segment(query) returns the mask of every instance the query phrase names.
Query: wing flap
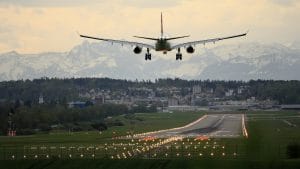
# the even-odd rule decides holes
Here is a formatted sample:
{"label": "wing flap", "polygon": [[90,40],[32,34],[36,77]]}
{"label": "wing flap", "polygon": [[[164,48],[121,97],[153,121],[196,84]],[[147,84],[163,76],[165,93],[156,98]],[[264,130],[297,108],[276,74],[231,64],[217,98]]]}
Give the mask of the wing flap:
{"label": "wing flap", "polygon": [[218,41],[229,39],[236,38],[244,36],[246,36],[248,32],[245,33],[236,35],[234,35],[225,37],[217,38],[203,40],[195,41],[188,42],[175,45],[172,47],[170,48],[174,49],[182,47],[191,46],[193,46],[199,44],[203,44],[205,45],[207,43],[214,43]]}
{"label": "wing flap", "polygon": [[104,41],[113,43],[117,43],[122,45],[126,45],[137,46],[143,47],[151,49],[155,49],[156,48],[152,45],[138,42],[134,42],[122,40],[119,40],[109,39],[96,37],[84,35],[78,34],[81,36],[79,37],[91,39]]}

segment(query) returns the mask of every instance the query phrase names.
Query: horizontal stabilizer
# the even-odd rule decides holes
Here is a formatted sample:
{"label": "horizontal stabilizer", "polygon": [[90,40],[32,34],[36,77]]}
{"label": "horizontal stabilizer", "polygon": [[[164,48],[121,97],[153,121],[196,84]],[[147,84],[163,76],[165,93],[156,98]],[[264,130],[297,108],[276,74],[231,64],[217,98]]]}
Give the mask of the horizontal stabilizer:
{"label": "horizontal stabilizer", "polygon": [[166,38],[166,40],[171,40],[183,38],[189,37],[191,35],[187,35],[185,36],[180,36],[176,37]]}
{"label": "horizontal stabilizer", "polygon": [[152,38],[148,37],[136,36],[132,36],[134,37],[143,39],[154,40],[160,40],[157,38]]}

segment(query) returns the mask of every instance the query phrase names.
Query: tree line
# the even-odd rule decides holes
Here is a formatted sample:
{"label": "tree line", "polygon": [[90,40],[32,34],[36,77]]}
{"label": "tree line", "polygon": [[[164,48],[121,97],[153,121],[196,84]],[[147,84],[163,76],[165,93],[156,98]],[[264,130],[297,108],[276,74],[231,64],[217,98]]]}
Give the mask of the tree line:
{"label": "tree line", "polygon": [[263,80],[237,81],[206,80],[185,80],[176,78],[174,79],[169,78],[167,79],[157,79],[154,81],[137,80],[135,81],[104,78],[73,78],[69,79],[45,78],[41,78],[43,79],[28,80],[8,81],[0,82],[0,101],[11,101],[22,100],[25,104],[29,105],[37,103],[40,95],[43,94],[44,99],[48,101],[48,104],[55,104],[59,103],[64,104],[68,101],[81,99],[78,94],[79,92],[94,89],[117,91],[117,90],[128,91],[128,88],[141,87],[147,87],[155,90],[159,87],[176,87],[181,88],[184,95],[188,92],[183,89],[186,88],[190,88],[195,85],[199,85],[204,88],[210,88],[217,92],[221,89],[236,89],[241,86],[247,86],[247,91],[244,95],[244,98],[253,96],[260,100],[270,99],[272,100],[276,100],[281,104],[300,104],[300,81],[292,80],[294,81]]}

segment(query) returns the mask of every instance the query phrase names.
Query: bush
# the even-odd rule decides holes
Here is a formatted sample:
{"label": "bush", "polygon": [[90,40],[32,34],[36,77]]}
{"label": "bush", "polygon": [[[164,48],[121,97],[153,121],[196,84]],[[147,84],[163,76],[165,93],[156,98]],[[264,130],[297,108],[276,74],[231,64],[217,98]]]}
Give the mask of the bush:
{"label": "bush", "polygon": [[20,129],[18,130],[17,131],[17,135],[31,135],[36,134],[36,131],[32,129]]}
{"label": "bush", "polygon": [[103,131],[108,129],[107,128],[106,124],[105,124],[101,122],[97,123],[94,123],[90,125],[95,129],[99,131]]}
{"label": "bush", "polygon": [[39,124],[38,127],[41,131],[45,132],[49,132],[51,129],[51,127],[49,125],[45,124]]}
{"label": "bush", "polygon": [[107,124],[108,127],[119,126],[124,126],[124,124],[121,120],[117,119],[116,119],[112,121],[108,121]]}
{"label": "bush", "polygon": [[293,144],[289,144],[287,147],[287,154],[288,158],[292,159],[299,158],[300,156],[300,145],[296,143],[291,143]]}

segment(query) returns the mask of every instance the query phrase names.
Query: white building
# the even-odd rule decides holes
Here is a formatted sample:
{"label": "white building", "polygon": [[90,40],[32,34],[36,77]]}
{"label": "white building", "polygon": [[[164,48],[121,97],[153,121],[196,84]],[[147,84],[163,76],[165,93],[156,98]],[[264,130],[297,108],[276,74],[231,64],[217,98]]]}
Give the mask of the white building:
{"label": "white building", "polygon": [[197,85],[196,85],[194,86],[193,86],[192,90],[193,94],[197,94],[201,93],[201,89],[202,91],[201,86]]}
{"label": "white building", "polygon": [[174,98],[169,98],[168,101],[168,106],[177,106],[179,103],[178,99]]}
{"label": "white building", "polygon": [[226,97],[233,96],[234,90],[233,89],[229,89],[226,93],[225,91],[225,95]]}
{"label": "white building", "polygon": [[39,98],[38,103],[40,104],[44,104],[44,102],[43,95],[40,95]]}

